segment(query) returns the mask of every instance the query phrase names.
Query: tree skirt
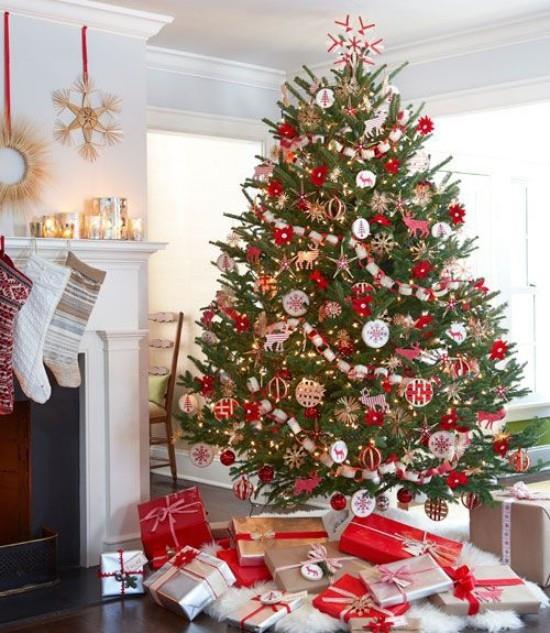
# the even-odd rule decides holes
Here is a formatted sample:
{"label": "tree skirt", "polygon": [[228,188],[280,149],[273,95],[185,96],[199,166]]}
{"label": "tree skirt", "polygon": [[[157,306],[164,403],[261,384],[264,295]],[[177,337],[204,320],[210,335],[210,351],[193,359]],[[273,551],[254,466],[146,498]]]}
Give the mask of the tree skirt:
{"label": "tree skirt", "polygon": [[[449,615],[425,600],[413,602],[408,615],[420,620],[423,633],[457,633],[468,627],[493,633],[504,630],[521,629],[524,625],[520,616],[513,611],[492,611],[474,616],[461,617]],[[468,534],[468,524],[464,521],[447,521],[437,524],[422,516],[393,508],[384,514],[390,518],[434,533],[466,542],[458,563],[472,567],[495,564],[500,562],[496,556],[478,549],[466,541]],[[302,607],[291,613],[276,624],[274,630],[278,633],[332,633],[338,631],[347,630],[347,626],[335,619],[320,612],[310,604],[314,596],[310,596]],[[252,588],[232,588],[206,609],[206,613],[215,619],[221,621],[225,620],[229,613],[243,605],[252,597],[275,587],[272,582],[259,584]],[[548,608],[550,601],[544,592],[535,584],[527,581],[528,585],[540,596],[542,608]],[[294,513],[290,516],[306,516],[325,515],[326,511]],[[262,514],[256,516],[289,516],[289,515]],[[210,552],[215,551],[216,546],[207,546]]]}

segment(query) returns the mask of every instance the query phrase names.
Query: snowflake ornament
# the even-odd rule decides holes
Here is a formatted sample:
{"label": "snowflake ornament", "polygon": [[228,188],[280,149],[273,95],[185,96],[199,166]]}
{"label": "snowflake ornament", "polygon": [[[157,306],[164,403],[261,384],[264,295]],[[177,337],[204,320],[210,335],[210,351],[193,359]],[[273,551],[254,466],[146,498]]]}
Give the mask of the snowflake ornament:
{"label": "snowflake ornament", "polygon": [[336,53],[337,57],[335,64],[341,64],[354,66],[361,62],[366,65],[374,65],[374,60],[372,56],[381,54],[383,49],[382,38],[366,39],[367,32],[375,27],[375,23],[369,23],[359,16],[358,20],[358,24],[357,28],[351,25],[351,19],[348,14],[344,20],[336,20],[335,24],[345,31],[336,36],[328,33],[329,41],[328,53]]}
{"label": "snowflake ornament", "polygon": [[195,467],[202,468],[208,467],[212,462],[214,458],[215,453],[215,449],[211,446],[205,443],[198,443],[191,446],[190,453],[190,459],[192,463]]}
{"label": "snowflake ornament", "polygon": [[83,159],[93,162],[97,159],[101,148],[119,143],[122,139],[122,132],[114,115],[120,111],[121,102],[119,98],[111,94],[101,92],[95,89],[89,77],[82,75],[70,88],[57,90],[52,94],[52,100],[59,117],[55,123],[54,136],[58,142],[69,146],[74,144],[73,133],[80,135],[82,141],[79,147],[78,152]]}
{"label": "snowflake ornament", "polygon": [[293,469],[299,469],[303,465],[305,458],[307,454],[305,450],[301,447],[288,447],[283,456],[283,461],[288,468]]}

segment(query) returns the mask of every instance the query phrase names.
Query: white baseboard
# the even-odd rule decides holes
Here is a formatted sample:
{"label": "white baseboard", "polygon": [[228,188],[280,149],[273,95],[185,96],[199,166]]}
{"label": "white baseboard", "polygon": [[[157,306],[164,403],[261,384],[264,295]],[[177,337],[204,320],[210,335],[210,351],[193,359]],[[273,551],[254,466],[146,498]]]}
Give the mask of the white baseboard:
{"label": "white baseboard", "polygon": [[[199,468],[192,464],[187,449],[177,448],[176,453],[177,476],[182,479],[215,486],[227,489],[231,489],[233,485],[229,475],[229,469],[220,462],[218,457],[215,457],[212,463],[207,468]],[[151,448],[151,456],[155,459],[166,459],[166,449],[159,446],[155,446]],[[154,471],[169,477],[172,476],[168,467],[167,467]]]}

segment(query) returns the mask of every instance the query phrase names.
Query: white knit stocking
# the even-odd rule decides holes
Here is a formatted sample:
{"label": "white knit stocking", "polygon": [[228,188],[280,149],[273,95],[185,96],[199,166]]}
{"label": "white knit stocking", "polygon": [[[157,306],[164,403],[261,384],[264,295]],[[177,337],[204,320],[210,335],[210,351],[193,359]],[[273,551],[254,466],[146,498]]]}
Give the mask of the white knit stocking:
{"label": "white knit stocking", "polygon": [[45,403],[51,395],[51,389],[43,363],[43,350],[45,338],[50,322],[67,283],[70,273],[69,269],[47,261],[33,254],[28,260],[24,269],[25,274],[32,280],[33,284],[29,299],[18,314],[15,324],[13,362],[14,370],[23,391],[29,398],[38,403]]}

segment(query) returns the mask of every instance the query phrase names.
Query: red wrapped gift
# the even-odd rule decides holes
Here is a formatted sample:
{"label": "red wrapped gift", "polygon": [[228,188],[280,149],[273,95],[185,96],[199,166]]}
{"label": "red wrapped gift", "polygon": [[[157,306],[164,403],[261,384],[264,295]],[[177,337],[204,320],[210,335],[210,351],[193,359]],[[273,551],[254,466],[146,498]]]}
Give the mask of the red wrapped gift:
{"label": "red wrapped gift", "polygon": [[138,510],[143,547],[153,569],[158,569],[178,550],[185,546],[199,547],[203,544],[213,540],[198,487],[191,487],[139,505]]}
{"label": "red wrapped gift", "polygon": [[236,587],[250,587],[259,582],[264,582],[272,579],[272,575],[266,565],[262,563],[256,566],[240,566],[238,559],[236,548],[219,550],[216,554],[217,557],[227,563],[237,580]]}
{"label": "red wrapped gift", "polygon": [[376,604],[362,581],[356,577],[346,574],[327,589],[315,597],[312,603],[319,611],[346,622],[354,618],[370,618],[379,617],[390,618],[405,613],[409,608],[409,604],[405,602],[393,607],[384,608]]}
{"label": "red wrapped gift", "polygon": [[342,533],[339,544],[339,550],[357,556],[375,564],[383,564],[429,553],[441,566],[453,565],[462,551],[462,543],[431,534],[425,531],[374,513],[364,518],[354,517]]}

